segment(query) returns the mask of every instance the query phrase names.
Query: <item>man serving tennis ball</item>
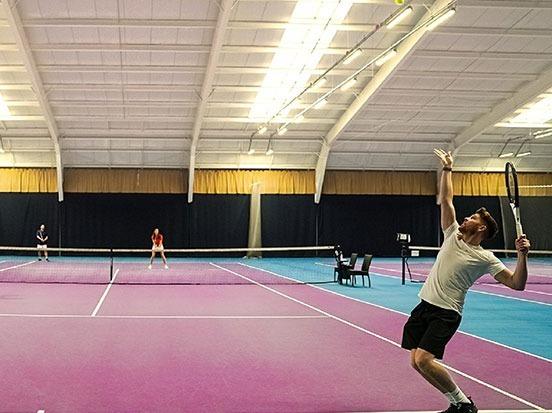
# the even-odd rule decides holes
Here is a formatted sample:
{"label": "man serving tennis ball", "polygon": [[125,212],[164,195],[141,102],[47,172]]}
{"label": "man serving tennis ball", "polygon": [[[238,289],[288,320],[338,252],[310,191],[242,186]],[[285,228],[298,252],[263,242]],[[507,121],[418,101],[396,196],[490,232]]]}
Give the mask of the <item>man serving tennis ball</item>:
{"label": "man serving tennis ball", "polygon": [[530,246],[529,240],[523,234],[516,239],[517,265],[513,273],[489,251],[484,250],[480,245],[482,241],[493,238],[498,231],[497,223],[485,208],[481,208],[469,217],[464,218],[462,225],[457,224],[453,200],[452,170],[453,162],[452,154],[436,148],[435,153],[443,165],[443,170],[440,183],[441,227],[444,233],[444,241],[428,277],[419,294],[421,301],[413,310],[403,330],[402,347],[410,351],[411,366],[450,401],[450,407],[442,413],[474,413],[478,411],[473,401],[460,390],[446,369],[435,360],[443,358],[445,347],[460,325],[462,311],[466,293],[478,278],[487,273],[503,284],[515,290],[524,290],[527,279],[527,256]]}

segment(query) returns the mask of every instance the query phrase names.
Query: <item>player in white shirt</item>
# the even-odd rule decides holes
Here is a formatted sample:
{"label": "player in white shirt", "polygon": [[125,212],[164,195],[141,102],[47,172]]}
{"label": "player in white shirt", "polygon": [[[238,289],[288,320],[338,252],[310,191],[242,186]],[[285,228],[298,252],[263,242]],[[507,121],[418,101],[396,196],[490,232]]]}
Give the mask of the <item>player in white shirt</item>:
{"label": "player in white shirt", "polygon": [[44,224],[41,224],[39,228],[36,233],[37,242],[38,260],[39,261],[41,261],[41,253],[44,254],[45,261],[49,261],[47,248],[48,235]]}
{"label": "player in white shirt", "polygon": [[523,235],[516,239],[517,263],[514,273],[489,251],[484,250],[479,244],[485,240],[493,238],[499,230],[496,222],[485,208],[481,208],[469,217],[465,217],[461,225],[457,224],[453,200],[452,170],[453,160],[451,153],[436,149],[435,153],[442,162],[443,168],[440,184],[441,226],[444,233],[444,241],[429,275],[419,294],[421,301],[414,309],[404,327],[402,343],[403,348],[410,350],[410,359],[412,367],[449,400],[450,406],[444,413],[477,413],[477,408],[471,399],[460,390],[446,369],[435,360],[442,359],[446,345],[455,333],[460,324],[464,301],[467,291],[482,275],[489,273],[498,281],[514,290],[524,290],[527,279],[527,256],[530,246],[529,240]]}

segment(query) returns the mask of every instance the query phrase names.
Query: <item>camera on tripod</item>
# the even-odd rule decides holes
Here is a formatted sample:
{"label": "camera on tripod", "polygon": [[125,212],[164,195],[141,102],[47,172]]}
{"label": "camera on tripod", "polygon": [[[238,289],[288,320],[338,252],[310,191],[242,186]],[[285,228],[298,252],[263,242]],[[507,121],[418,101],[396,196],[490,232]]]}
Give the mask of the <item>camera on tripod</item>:
{"label": "camera on tripod", "polygon": [[407,270],[411,278],[410,270],[408,264],[409,251],[409,247],[411,240],[410,234],[404,233],[397,233],[396,241],[400,244],[401,248],[401,253],[400,253],[402,265],[402,269],[401,273],[402,277],[402,284],[405,285],[406,275]]}
{"label": "camera on tripod", "polygon": [[408,256],[410,241],[411,243],[411,238],[410,234],[404,233],[397,233],[397,242],[399,242],[401,246],[401,257],[405,257]]}
{"label": "camera on tripod", "polygon": [[411,255],[416,257],[420,255],[418,250],[410,250],[411,237],[410,234],[402,233],[397,233],[397,242],[401,245],[401,250],[402,274],[402,283],[404,286],[406,279],[406,275],[408,271],[409,278],[411,282],[424,282],[422,281],[413,279],[408,262],[408,259]]}

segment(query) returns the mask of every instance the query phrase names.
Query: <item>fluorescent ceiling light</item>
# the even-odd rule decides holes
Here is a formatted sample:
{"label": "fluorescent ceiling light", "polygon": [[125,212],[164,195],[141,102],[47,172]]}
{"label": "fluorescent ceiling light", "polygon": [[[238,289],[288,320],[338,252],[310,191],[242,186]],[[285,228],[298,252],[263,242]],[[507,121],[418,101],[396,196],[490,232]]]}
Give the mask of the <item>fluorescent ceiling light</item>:
{"label": "fluorescent ceiling light", "polygon": [[552,93],[551,95],[552,89],[549,89],[548,91],[540,95],[533,101],[523,106],[514,112],[514,115],[495,125],[495,126],[500,127],[514,128],[519,127],[524,128],[549,128],[552,121]]}
{"label": "fluorescent ceiling light", "polygon": [[504,153],[500,155],[499,154],[499,158],[502,158],[511,157],[515,154],[512,152],[507,152],[509,153]]}
{"label": "fluorescent ceiling light", "polygon": [[432,30],[447,20],[455,14],[456,10],[455,8],[451,8],[443,14],[438,17],[434,20],[427,26],[427,30],[430,31]]}
{"label": "fluorescent ceiling light", "polygon": [[351,51],[345,56],[347,56],[343,62],[344,65],[348,65],[362,54],[362,50],[359,48],[352,51]]}
{"label": "fluorescent ceiling light", "polygon": [[533,135],[535,139],[539,139],[552,136],[552,129],[546,129],[548,130],[544,130],[536,132]]}
{"label": "fluorescent ceiling light", "polygon": [[[337,31],[338,26],[342,23],[352,6],[353,0],[299,0],[296,5],[264,80],[249,113],[249,119],[254,122],[265,123],[278,113],[284,104],[303,90],[308,83],[326,50],[329,46]],[[286,116],[289,111],[283,111],[278,115]]]}
{"label": "fluorescent ceiling light", "polygon": [[511,123],[545,123],[552,120],[552,96],[541,98],[535,102],[521,109],[518,114],[511,119],[510,120]]}
{"label": "fluorescent ceiling light", "polygon": [[259,135],[263,135],[268,129],[269,128],[265,125],[260,128],[259,128],[257,132]]}
{"label": "fluorescent ceiling light", "polygon": [[287,127],[281,127],[280,129],[279,127],[277,134],[280,136],[284,135],[287,131]]}
{"label": "fluorescent ceiling light", "polygon": [[531,151],[527,151],[519,153],[515,156],[517,157],[520,158],[518,157],[523,157],[527,156],[531,154]]}
{"label": "fluorescent ceiling light", "polygon": [[393,17],[391,19],[387,24],[386,28],[390,29],[397,25],[409,15],[411,14],[413,10],[412,6],[408,6],[399,12]]}
{"label": "fluorescent ceiling light", "polygon": [[305,118],[304,115],[301,115],[297,117],[292,121],[295,123],[299,123],[303,122]]}
{"label": "fluorescent ceiling light", "polygon": [[357,82],[357,78],[355,77],[354,77],[341,86],[341,90],[344,91],[348,90],[349,89]]}
{"label": "fluorescent ceiling light", "polygon": [[391,49],[378,59],[375,63],[376,66],[380,66],[382,65],[393,57],[397,54],[397,50],[395,49]]}
{"label": "fluorescent ceiling light", "polygon": [[251,148],[250,148],[247,153],[249,155],[253,155],[255,153],[255,149]]}
{"label": "fluorescent ceiling light", "polygon": [[10,118],[11,116],[9,109],[2,96],[1,94],[0,97],[0,118],[7,119],[5,118]]}
{"label": "fluorescent ceiling light", "polygon": [[320,109],[325,106],[328,102],[327,99],[323,99],[317,103],[314,107],[314,109]]}
{"label": "fluorescent ceiling light", "polygon": [[266,151],[266,155],[269,156],[273,154],[274,152],[272,148],[270,148]]}
{"label": "fluorescent ceiling light", "polygon": [[508,128],[525,128],[523,129],[532,128],[539,128],[548,127],[552,126],[552,122],[542,123],[515,123],[507,121],[505,122],[500,122],[494,125],[495,127]]}

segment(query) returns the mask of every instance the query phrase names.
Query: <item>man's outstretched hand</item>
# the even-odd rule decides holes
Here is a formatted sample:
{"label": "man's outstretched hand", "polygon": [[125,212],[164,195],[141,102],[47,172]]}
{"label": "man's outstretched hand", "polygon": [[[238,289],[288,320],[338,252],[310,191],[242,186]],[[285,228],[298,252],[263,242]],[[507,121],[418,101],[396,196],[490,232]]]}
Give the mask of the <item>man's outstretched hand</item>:
{"label": "man's outstretched hand", "polygon": [[452,155],[450,151],[447,152],[441,149],[434,149],[434,151],[435,155],[439,158],[443,166],[446,167],[452,168],[453,162],[453,160]]}

